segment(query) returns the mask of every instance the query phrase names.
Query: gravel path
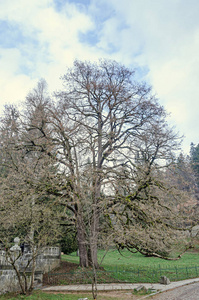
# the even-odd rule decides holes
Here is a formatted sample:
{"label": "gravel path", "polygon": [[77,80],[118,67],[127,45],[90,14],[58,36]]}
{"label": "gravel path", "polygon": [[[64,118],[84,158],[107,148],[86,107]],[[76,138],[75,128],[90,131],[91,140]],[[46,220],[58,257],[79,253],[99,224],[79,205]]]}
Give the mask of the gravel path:
{"label": "gravel path", "polygon": [[149,299],[160,300],[199,300],[199,282],[192,284],[180,287],[173,290],[161,293],[149,298]]}

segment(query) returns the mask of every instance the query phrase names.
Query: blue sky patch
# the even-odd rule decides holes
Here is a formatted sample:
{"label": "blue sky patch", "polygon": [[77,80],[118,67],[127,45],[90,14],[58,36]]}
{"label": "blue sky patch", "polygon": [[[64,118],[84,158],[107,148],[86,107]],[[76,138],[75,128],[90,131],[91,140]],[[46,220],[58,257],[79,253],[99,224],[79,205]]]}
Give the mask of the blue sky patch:
{"label": "blue sky patch", "polygon": [[21,44],[25,42],[25,38],[23,35],[23,34],[18,27],[16,23],[12,22],[2,21],[0,19],[0,46],[3,48],[15,48],[16,46]]}
{"label": "blue sky patch", "polygon": [[79,41],[84,44],[84,43],[88,44],[92,46],[92,45],[96,45],[99,41],[98,35],[97,35],[96,31],[90,31],[86,33],[81,33],[80,31],[79,36]]}
{"label": "blue sky patch", "polygon": [[90,2],[90,0],[54,0],[54,6],[56,10],[57,12],[58,10],[58,12],[62,10],[66,3],[73,3],[78,6],[85,6],[85,7],[89,6]]}

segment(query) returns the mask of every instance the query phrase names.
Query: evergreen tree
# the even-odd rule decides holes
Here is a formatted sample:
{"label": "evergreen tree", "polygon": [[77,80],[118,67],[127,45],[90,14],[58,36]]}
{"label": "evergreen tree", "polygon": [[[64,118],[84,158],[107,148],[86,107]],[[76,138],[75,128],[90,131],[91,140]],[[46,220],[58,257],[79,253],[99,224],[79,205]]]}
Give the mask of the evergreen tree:
{"label": "evergreen tree", "polygon": [[199,143],[196,147],[193,142],[192,144],[191,142],[191,147],[190,152],[192,167],[194,171],[196,178],[198,189],[199,187]]}

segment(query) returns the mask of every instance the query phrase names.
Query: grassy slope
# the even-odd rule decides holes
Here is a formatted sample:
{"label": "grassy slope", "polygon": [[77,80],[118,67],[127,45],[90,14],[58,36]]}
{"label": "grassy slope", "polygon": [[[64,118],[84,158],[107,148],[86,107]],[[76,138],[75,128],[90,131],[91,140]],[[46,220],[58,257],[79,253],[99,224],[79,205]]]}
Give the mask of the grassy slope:
{"label": "grassy slope", "polygon": [[[126,250],[122,251],[122,256],[117,250],[112,250],[107,253],[102,263],[102,267],[110,274],[110,279],[122,282],[133,282],[131,283],[140,282],[159,282],[161,276],[165,276],[169,277],[171,281],[182,280],[197,277],[199,276],[199,257],[198,253],[190,252],[185,254],[181,259],[174,261],[170,261],[152,257],[145,257],[138,253],[133,254],[127,251]],[[78,263],[79,258],[74,253],[70,255],[64,255],[62,259]],[[98,257],[100,262],[101,258],[103,257],[104,251],[100,250]],[[104,280],[108,280],[107,276]],[[100,278],[98,275],[98,282]]]}
{"label": "grassy slope", "polygon": [[[199,253],[189,252],[184,254],[181,259],[174,261],[163,260],[163,259],[152,257],[145,257],[139,253],[137,253],[133,254],[125,250],[121,251],[122,255],[116,250],[110,250],[106,255],[102,263],[102,266],[106,269],[111,269],[117,266],[119,267],[120,266],[128,269],[130,267],[148,267],[155,268],[161,266],[162,268],[167,267],[172,267],[195,266],[195,265],[199,266]],[[70,262],[77,263],[79,262],[79,257],[76,256],[76,253],[73,253],[69,255],[64,255],[63,254],[62,259]],[[104,254],[104,250],[100,250],[98,254],[98,258],[99,262],[100,262]]]}

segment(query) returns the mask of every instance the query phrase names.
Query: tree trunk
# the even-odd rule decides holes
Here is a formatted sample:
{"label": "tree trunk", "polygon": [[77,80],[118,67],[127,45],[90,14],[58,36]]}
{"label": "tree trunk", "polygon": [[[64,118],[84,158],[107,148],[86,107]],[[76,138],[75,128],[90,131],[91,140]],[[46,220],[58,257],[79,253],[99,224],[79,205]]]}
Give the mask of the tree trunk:
{"label": "tree trunk", "polygon": [[97,246],[98,242],[99,228],[99,214],[97,212],[97,208],[94,208],[94,210],[92,218],[91,230],[90,245],[91,255],[92,267],[93,265],[96,269],[100,267],[99,266],[97,259],[97,251],[98,247]]}
{"label": "tree trunk", "polygon": [[7,254],[10,260],[10,262],[12,266],[16,273],[17,277],[21,290],[22,294],[25,295],[26,295],[26,291],[27,292],[24,286],[23,280],[22,280],[21,276],[20,271],[16,263],[16,259],[12,257],[14,256],[8,252],[7,253]]}
{"label": "tree trunk", "polygon": [[86,267],[86,269],[89,265],[88,255],[87,246],[87,242],[85,229],[83,219],[80,213],[78,213],[77,216],[77,221],[76,219],[77,225],[77,238],[79,251],[79,255],[80,261],[79,263],[81,267]]}
{"label": "tree trunk", "polygon": [[99,208],[100,194],[101,186],[100,182],[101,180],[100,176],[96,179],[94,192],[93,199],[93,207],[91,223],[90,236],[90,244],[91,254],[92,266],[96,268],[96,269],[100,267],[99,266],[97,259],[98,242],[99,230]]}
{"label": "tree trunk", "polygon": [[33,258],[32,263],[31,278],[31,284],[30,282],[29,292],[33,292],[32,291],[34,287],[35,272],[36,266],[36,256],[34,252],[34,249],[33,252]]}

